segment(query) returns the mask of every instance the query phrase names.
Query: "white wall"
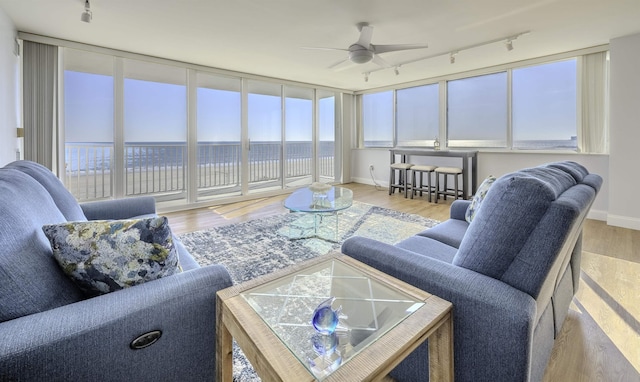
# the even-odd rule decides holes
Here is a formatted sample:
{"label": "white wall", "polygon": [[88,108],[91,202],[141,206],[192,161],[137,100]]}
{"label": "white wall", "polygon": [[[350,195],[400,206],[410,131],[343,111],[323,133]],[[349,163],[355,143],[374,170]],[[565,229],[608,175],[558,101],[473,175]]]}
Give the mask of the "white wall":
{"label": "white wall", "polygon": [[610,40],[610,67],[611,71],[610,88],[610,105],[611,112],[610,123],[611,127],[609,173],[611,191],[610,195],[608,216],[607,220],[608,224],[640,230],[640,203],[638,203],[638,193],[640,189],[640,175],[639,171],[640,157],[639,153],[640,149],[640,34]]}
{"label": "white wall", "polygon": [[17,33],[13,23],[0,7],[0,167],[16,159],[17,137],[16,139],[17,117],[17,96],[18,68],[18,58],[14,55],[15,45],[15,38]]}

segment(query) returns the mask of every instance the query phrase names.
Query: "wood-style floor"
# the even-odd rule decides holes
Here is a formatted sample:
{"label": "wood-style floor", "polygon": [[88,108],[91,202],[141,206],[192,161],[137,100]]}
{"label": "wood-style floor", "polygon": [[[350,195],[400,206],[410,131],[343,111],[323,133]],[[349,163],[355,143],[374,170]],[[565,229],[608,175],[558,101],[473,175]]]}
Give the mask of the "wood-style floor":
{"label": "wood-style floor", "polygon": [[[581,284],[561,333],[557,340],[544,378],[545,382],[566,381],[613,381],[640,382],[640,231],[608,226],[602,221],[587,220],[584,228]],[[166,213],[173,231],[178,234],[289,212],[281,205],[286,195],[186,211]],[[441,221],[448,219],[450,203],[429,203],[426,198],[406,199],[398,193],[389,196],[386,188],[376,188],[372,186],[352,183],[344,186],[353,190],[355,200],[408,213],[412,213]]]}

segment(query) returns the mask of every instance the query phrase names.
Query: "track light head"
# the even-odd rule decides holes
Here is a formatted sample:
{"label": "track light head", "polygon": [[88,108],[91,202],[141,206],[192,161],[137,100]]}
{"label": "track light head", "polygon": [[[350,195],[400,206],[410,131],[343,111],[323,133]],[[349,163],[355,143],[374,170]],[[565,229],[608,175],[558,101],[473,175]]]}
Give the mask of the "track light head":
{"label": "track light head", "polygon": [[396,76],[400,74],[399,71],[399,66],[397,66],[394,68],[394,72]]}
{"label": "track light head", "polygon": [[90,8],[90,5],[89,0],[85,0],[85,9],[83,13],[81,15],[81,21],[83,22],[90,23],[92,19],[92,12]]}
{"label": "track light head", "polygon": [[506,44],[506,47],[508,51],[512,51],[513,49],[513,41],[512,39],[508,39],[505,44]]}
{"label": "track light head", "polygon": [[460,52],[456,51],[455,52],[451,52],[450,55],[450,63],[453,64],[455,63],[456,57],[456,55]]}

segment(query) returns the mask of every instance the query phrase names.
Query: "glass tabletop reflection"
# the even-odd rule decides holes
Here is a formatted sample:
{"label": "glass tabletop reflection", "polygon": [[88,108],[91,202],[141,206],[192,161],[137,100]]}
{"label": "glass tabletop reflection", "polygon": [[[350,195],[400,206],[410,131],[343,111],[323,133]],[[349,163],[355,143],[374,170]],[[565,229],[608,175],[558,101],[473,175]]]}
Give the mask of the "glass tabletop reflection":
{"label": "glass tabletop reflection", "polygon": [[330,188],[327,192],[321,193],[312,191],[308,188],[302,188],[295,191],[285,200],[284,205],[286,208],[294,212],[320,213],[325,212],[333,212],[349,208],[353,202],[353,194],[351,190],[343,187],[335,186]]}
{"label": "glass tabletop reflection", "polygon": [[[241,293],[243,297],[273,332],[319,381],[327,376],[421,307],[424,303],[397,289],[383,283],[352,266],[338,260],[332,259]],[[321,333],[312,326],[312,320],[319,306],[328,304],[339,320],[333,333]]]}

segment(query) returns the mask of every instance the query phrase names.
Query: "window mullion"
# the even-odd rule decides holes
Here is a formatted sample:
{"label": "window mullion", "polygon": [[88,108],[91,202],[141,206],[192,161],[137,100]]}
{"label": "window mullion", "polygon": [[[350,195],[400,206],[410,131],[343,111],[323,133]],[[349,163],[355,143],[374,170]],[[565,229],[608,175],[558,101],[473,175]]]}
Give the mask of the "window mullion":
{"label": "window mullion", "polygon": [[124,145],[124,66],[123,59],[119,57],[114,57],[114,71],[113,75],[114,89],[114,150],[112,160],[113,160],[112,169],[113,173],[112,178],[114,190],[114,198],[123,198],[125,194],[125,180],[126,172],[125,168],[126,164]]}
{"label": "window mullion", "polygon": [[512,109],[513,111],[512,105],[513,107],[512,98],[512,91],[513,89],[512,84],[513,72],[510,68],[507,72],[507,100],[506,98],[507,105],[507,140],[506,144],[508,149],[513,149],[513,116]]}

